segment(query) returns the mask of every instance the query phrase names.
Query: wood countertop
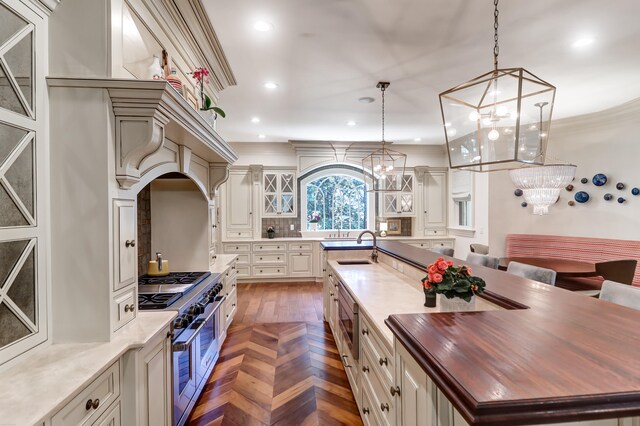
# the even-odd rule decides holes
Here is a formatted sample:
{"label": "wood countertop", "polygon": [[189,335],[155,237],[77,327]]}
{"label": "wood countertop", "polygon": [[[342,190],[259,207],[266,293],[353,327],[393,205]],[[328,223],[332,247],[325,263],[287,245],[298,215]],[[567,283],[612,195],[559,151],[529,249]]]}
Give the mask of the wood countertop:
{"label": "wood countertop", "polygon": [[[508,309],[496,311],[453,313],[426,313],[391,315],[385,322],[399,342],[404,346],[471,425],[525,425],[635,416],[640,415],[640,312],[624,307],[484,267],[474,266],[473,272],[487,281],[487,292],[482,296]],[[422,269],[438,258],[438,254],[391,241],[381,241],[378,246],[381,251]]]}

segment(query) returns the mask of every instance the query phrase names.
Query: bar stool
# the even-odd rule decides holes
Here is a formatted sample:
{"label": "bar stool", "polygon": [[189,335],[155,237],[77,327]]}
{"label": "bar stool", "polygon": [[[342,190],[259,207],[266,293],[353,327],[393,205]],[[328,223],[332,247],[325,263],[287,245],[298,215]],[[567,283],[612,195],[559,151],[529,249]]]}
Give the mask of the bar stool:
{"label": "bar stool", "polygon": [[638,310],[640,310],[640,288],[612,281],[605,280],[602,285],[599,297],[600,299]]}
{"label": "bar stool", "polygon": [[499,262],[499,258],[481,254],[473,253],[469,253],[466,258],[466,262],[473,265],[478,265],[488,267],[494,269],[498,269]]}
{"label": "bar stool", "polygon": [[489,254],[489,246],[481,244],[473,243],[474,244],[470,244],[470,250],[471,252],[480,254],[487,255]]}
{"label": "bar stool", "polygon": [[431,251],[434,252],[447,256],[452,257],[454,256],[454,249],[452,248],[440,246],[438,246],[431,248]]}
{"label": "bar stool", "polygon": [[551,285],[555,285],[557,272],[553,270],[525,264],[517,262],[510,262],[506,272],[529,279]]}

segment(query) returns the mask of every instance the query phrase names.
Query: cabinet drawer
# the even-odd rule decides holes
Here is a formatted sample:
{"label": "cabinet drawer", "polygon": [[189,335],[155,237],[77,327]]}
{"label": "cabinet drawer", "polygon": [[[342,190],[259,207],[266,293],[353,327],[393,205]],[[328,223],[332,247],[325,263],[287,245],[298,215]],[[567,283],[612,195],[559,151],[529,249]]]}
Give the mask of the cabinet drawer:
{"label": "cabinet drawer", "polygon": [[250,277],[251,275],[251,267],[248,265],[238,265],[237,268],[237,277],[239,278]]}
{"label": "cabinet drawer", "polygon": [[245,239],[249,239],[253,237],[253,232],[248,230],[246,231],[227,231],[226,233],[226,237],[230,239],[241,238]]}
{"label": "cabinet drawer", "polygon": [[253,252],[282,252],[286,251],[286,243],[253,243]]}
{"label": "cabinet drawer", "polygon": [[424,231],[424,235],[427,236],[442,236],[447,235],[447,232],[445,228],[439,228],[437,229],[431,228],[429,229],[425,229]]}
{"label": "cabinet drawer", "polygon": [[225,253],[250,253],[251,251],[251,244],[249,243],[224,243],[223,248]]}
{"label": "cabinet drawer", "polygon": [[313,247],[313,243],[309,242],[303,242],[299,243],[288,243],[288,250],[291,251],[312,251]]}
{"label": "cabinet drawer", "polygon": [[449,240],[441,240],[443,241],[438,240],[434,240],[433,242],[432,240],[432,247],[443,247],[454,248],[454,242]]}
{"label": "cabinet drawer", "polygon": [[112,408],[99,419],[94,423],[94,426],[121,426],[121,409],[120,402],[117,402]]}
{"label": "cabinet drawer", "polygon": [[411,243],[408,245],[415,247],[428,250],[430,247],[431,249],[431,244],[427,243]]}
{"label": "cabinet drawer", "polygon": [[395,425],[395,398],[390,395],[390,386],[386,382],[380,381],[380,376],[374,372],[379,369],[379,367],[369,350],[363,350],[362,368],[369,368],[369,371],[363,373],[362,388],[368,388],[369,396],[372,398],[373,410],[377,415],[382,425]]}
{"label": "cabinet drawer", "polygon": [[51,426],[83,425],[92,425],[120,395],[120,363],[117,361],[83,390],[70,402],[57,413],[51,420]]}
{"label": "cabinet drawer", "polygon": [[137,303],[135,290],[135,286],[131,286],[131,288],[114,296],[112,304],[112,322],[114,331],[120,328],[136,317]]}
{"label": "cabinet drawer", "polygon": [[209,253],[209,264],[212,265],[215,263],[216,259],[216,254],[215,250],[210,250]]}
{"label": "cabinet drawer", "polygon": [[380,380],[383,380],[385,385],[391,386],[393,380],[394,362],[394,358],[384,345],[383,346],[382,340],[376,333],[375,329],[371,327],[364,315],[361,315],[362,323],[360,327],[361,333],[361,348],[366,346],[375,362],[375,370],[380,374]]}
{"label": "cabinet drawer", "polygon": [[251,263],[251,255],[249,254],[238,254],[237,257],[237,264],[240,265],[246,265]]}
{"label": "cabinet drawer", "polygon": [[277,277],[286,276],[286,269],[284,265],[282,266],[253,266],[253,276],[260,277]]}
{"label": "cabinet drawer", "polygon": [[234,289],[227,297],[227,299],[225,302],[225,317],[224,321],[226,328],[230,325],[237,311],[237,290]]}
{"label": "cabinet drawer", "polygon": [[365,385],[365,378],[362,381],[362,407],[361,416],[363,423],[367,426],[377,426],[382,424],[382,420],[381,420],[375,404],[375,400],[371,394],[370,386]]}
{"label": "cabinet drawer", "polygon": [[270,264],[282,265],[286,264],[286,257],[285,253],[277,254],[268,253],[264,254],[253,254],[253,265]]}

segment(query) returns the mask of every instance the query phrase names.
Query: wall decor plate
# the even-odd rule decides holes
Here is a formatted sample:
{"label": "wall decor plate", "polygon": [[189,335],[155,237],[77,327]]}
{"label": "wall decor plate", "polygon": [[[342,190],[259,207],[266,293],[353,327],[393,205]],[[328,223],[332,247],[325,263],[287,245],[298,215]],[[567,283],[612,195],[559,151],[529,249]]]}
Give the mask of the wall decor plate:
{"label": "wall decor plate", "polygon": [[613,195],[609,193],[606,193],[603,198],[605,199],[603,200],[609,201],[613,199]]}
{"label": "wall decor plate", "polygon": [[572,184],[568,184],[570,185],[567,185],[565,189],[570,192],[573,191],[574,187]]}
{"label": "wall decor plate", "polygon": [[625,198],[621,197],[620,196],[617,200],[618,203],[623,204],[626,200]]}
{"label": "wall decor plate", "polygon": [[640,195],[640,188],[634,187],[631,191],[632,195],[636,196],[639,195]]}
{"label": "wall decor plate", "polygon": [[586,203],[589,199],[590,197],[588,193],[583,191],[580,191],[576,193],[574,197],[575,201],[582,204],[582,203]]}
{"label": "wall decor plate", "polygon": [[519,197],[523,195],[523,191],[521,189],[517,189],[514,191],[514,195],[517,197]]}
{"label": "wall decor plate", "polygon": [[573,206],[575,205],[575,201],[571,200],[569,202],[568,200],[568,204],[569,206]]}
{"label": "wall decor plate", "polygon": [[625,184],[621,182],[620,182],[616,184],[616,188],[619,190],[623,190],[625,188]]}
{"label": "wall decor plate", "polygon": [[528,203],[526,202],[522,202],[521,205],[521,207],[526,208],[528,205]]}
{"label": "wall decor plate", "polygon": [[588,183],[588,179],[585,177],[584,176],[581,180],[581,183],[586,184]]}
{"label": "wall decor plate", "polygon": [[602,186],[606,184],[607,180],[607,176],[601,173],[597,173],[599,174],[594,175],[592,179],[593,184],[597,186]]}

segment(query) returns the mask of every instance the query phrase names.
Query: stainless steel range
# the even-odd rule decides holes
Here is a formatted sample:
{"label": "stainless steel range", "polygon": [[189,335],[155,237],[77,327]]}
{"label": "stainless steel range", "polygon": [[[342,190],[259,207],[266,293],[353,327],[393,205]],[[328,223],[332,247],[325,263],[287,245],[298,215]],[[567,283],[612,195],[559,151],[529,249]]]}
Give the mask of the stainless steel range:
{"label": "stainless steel range", "polygon": [[225,297],[221,294],[223,286],[220,282],[220,274],[211,274],[207,272],[177,272],[164,277],[155,277],[143,276],[139,278],[138,291],[139,309],[154,309],[177,310],[178,314],[172,325],[173,375],[173,409],[174,425],[184,425],[218,357],[220,324],[222,320],[220,309]]}

